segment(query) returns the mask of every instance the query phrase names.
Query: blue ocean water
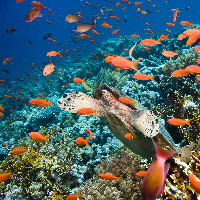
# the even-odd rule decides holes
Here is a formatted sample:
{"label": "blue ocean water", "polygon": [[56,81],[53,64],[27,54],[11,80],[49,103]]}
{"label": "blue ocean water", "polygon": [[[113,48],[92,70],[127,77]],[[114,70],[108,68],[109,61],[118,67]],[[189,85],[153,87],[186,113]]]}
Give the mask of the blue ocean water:
{"label": "blue ocean water", "polygon": [[[48,128],[56,126],[59,133],[50,137],[50,144],[48,148],[53,150],[58,159],[62,159],[57,155],[58,151],[56,144],[60,142],[63,133],[69,133],[69,140],[72,144],[77,136],[88,136],[83,129],[88,128],[95,132],[92,140],[94,152],[89,151],[86,146],[80,154],[83,160],[82,165],[76,160],[73,164],[73,171],[77,181],[71,180],[71,187],[67,181],[62,184],[71,191],[76,190],[83,183],[94,175],[95,164],[99,164],[102,158],[107,158],[118,146],[119,141],[114,137],[106,126],[98,119],[80,116],[62,111],[57,105],[58,99],[65,93],[81,91],[91,95],[101,82],[105,82],[135,99],[148,109],[154,109],[158,105],[166,103],[167,95],[167,89],[177,90],[183,96],[191,95],[193,99],[185,106],[182,118],[189,119],[193,117],[192,112],[197,107],[199,95],[198,83],[193,74],[188,77],[193,81],[189,87],[184,87],[184,81],[180,81],[176,84],[170,79],[171,83],[166,81],[167,86],[163,86],[163,67],[169,59],[161,55],[161,50],[178,50],[180,54],[199,44],[199,40],[193,45],[185,45],[185,39],[177,43],[176,37],[189,28],[181,26],[180,21],[190,21],[198,29],[200,20],[199,9],[200,4],[199,0],[143,0],[140,5],[134,6],[135,1],[129,0],[130,4],[122,0],[88,0],[89,6],[82,0],[50,0],[41,2],[45,7],[41,12],[42,16],[35,19],[31,22],[25,22],[25,17],[27,13],[33,6],[29,0],[17,4],[14,0],[0,0],[0,80],[5,80],[0,83],[0,103],[3,107],[1,123],[0,143],[5,142],[7,146],[6,149],[1,146],[0,157],[1,164],[6,158],[15,142],[27,141],[27,133],[34,131],[40,131],[42,127]],[[118,77],[112,74],[114,68],[105,64],[104,59],[110,54],[115,56],[119,55],[129,57],[123,52],[125,48],[129,49],[137,41],[139,45],[140,40],[152,38],[158,40],[161,34],[169,35],[167,41],[161,41],[164,45],[154,48],[148,53],[143,51],[141,45],[134,50],[133,54],[134,60],[141,58],[145,59],[144,63],[138,66],[144,74],[157,75],[156,82],[138,82],[132,78],[132,72],[122,72]],[[77,37],[81,34],[73,31],[80,22],[91,23],[94,15],[97,23],[93,27],[100,35],[94,34],[90,30],[82,33],[93,37],[81,39]],[[197,139],[190,136],[191,141],[186,140],[179,129],[166,125],[165,127],[177,145],[185,145]],[[30,99],[42,98],[37,94],[43,95],[42,99],[48,98],[48,102],[52,102],[53,106],[39,107],[30,107],[28,103]],[[69,23],[64,18],[69,14],[76,15],[78,11],[83,18],[79,22]],[[41,70],[52,61],[55,66],[53,73],[44,77]],[[15,196],[9,191],[6,196],[1,194],[1,199],[22,199],[20,192]],[[166,23],[172,23],[172,9],[177,9],[181,12],[178,12],[175,26],[167,26]],[[175,110],[170,116],[158,109],[157,113],[162,120],[166,122],[166,117],[172,117],[177,114]],[[73,83],[73,78],[86,78],[87,85]],[[43,199],[47,193],[36,196],[29,194],[28,199]],[[51,51],[61,52],[55,57],[47,57],[46,54]],[[47,33],[51,33],[50,38],[58,43],[42,39]],[[113,29],[100,26],[104,22],[108,23]],[[3,63],[4,58],[12,58],[11,63]],[[148,11],[147,15],[137,11],[138,8]],[[129,39],[132,34],[140,34],[133,40]],[[10,33],[5,32],[12,27],[17,30]],[[30,185],[38,181],[30,179]],[[113,30],[119,30],[116,34],[112,34]],[[69,194],[65,190],[64,197]],[[147,29],[151,30],[154,34],[149,33]],[[48,19],[52,24],[46,23]],[[170,34],[166,29],[172,30]],[[53,16],[48,10],[52,10]],[[176,46],[180,44],[180,50]],[[117,16],[111,19],[110,16]],[[155,86],[161,82],[160,86]],[[24,187],[19,184],[19,188]],[[188,129],[183,131],[190,132]]]}
{"label": "blue ocean water", "polygon": [[[185,0],[183,4],[181,0],[171,1],[151,1],[153,2],[143,1],[142,5],[136,6],[133,5],[134,1],[130,1],[132,4],[128,4],[122,1],[120,6],[114,6],[119,1],[109,1],[103,0],[99,2],[97,1],[90,1],[91,6],[86,5],[83,1],[76,0],[72,2],[66,1],[48,1],[44,3],[45,9],[41,11],[42,16],[41,18],[37,18],[32,22],[26,23],[24,19],[27,12],[32,8],[31,1],[25,1],[21,3],[16,3],[12,0],[1,1],[0,13],[1,21],[1,33],[0,41],[1,47],[0,52],[1,60],[6,57],[13,57],[13,64],[4,66],[1,63],[1,67],[6,69],[11,72],[11,75],[0,74],[0,78],[14,78],[32,70],[29,64],[34,62],[38,65],[47,60],[46,53],[53,50],[57,51],[67,49],[75,49],[80,46],[80,50],[79,54],[84,56],[94,52],[95,48],[101,45],[101,43],[109,38],[130,35],[135,33],[140,34],[142,38],[147,38],[151,35],[142,35],[148,27],[158,36],[163,33],[166,33],[165,29],[170,28],[172,34],[168,37],[173,37],[173,33],[181,33],[182,26],[179,23],[180,20],[189,21],[195,24],[199,23],[199,17],[198,12],[196,9],[199,5],[199,0],[189,1]],[[76,14],[76,12],[81,12],[84,18],[82,22],[91,23],[93,15],[98,15],[103,7],[112,9],[115,11],[107,12],[99,19],[97,19],[97,24],[94,28],[101,34],[98,36],[91,34],[98,43],[92,43],[83,40],[78,43],[74,43],[71,38],[77,35],[72,32],[77,23],[72,23],[70,24],[65,21],[65,16],[68,14]],[[173,8],[179,8],[180,12],[178,14],[176,25],[175,27],[167,27],[165,24],[171,21],[172,18],[168,18],[174,14],[169,11]],[[48,33],[52,33],[51,38],[57,41],[61,45],[59,46],[47,40],[43,41],[43,36]],[[141,15],[143,16],[138,18],[139,13],[137,11],[138,7],[145,10],[149,10],[152,14]],[[112,30],[101,27],[101,23],[105,21],[113,26]],[[7,34],[6,30],[11,27],[16,28],[17,31],[13,33]],[[109,15],[115,15],[120,19],[118,24],[115,23],[117,19],[109,19]],[[112,35],[111,32],[116,29],[121,29],[116,35]],[[54,15],[52,15],[46,10],[49,8],[53,11]],[[127,23],[123,19],[126,14],[127,18]],[[126,7],[126,12],[119,9]],[[46,20],[50,20],[52,24],[46,23]],[[34,44],[27,44],[26,41],[30,41]],[[151,26],[145,26],[145,23],[149,23]],[[103,19],[104,16],[108,16],[108,19]],[[69,46],[65,46],[65,42],[69,44]],[[69,58],[74,58],[70,54]],[[161,10],[161,12],[156,11]]]}

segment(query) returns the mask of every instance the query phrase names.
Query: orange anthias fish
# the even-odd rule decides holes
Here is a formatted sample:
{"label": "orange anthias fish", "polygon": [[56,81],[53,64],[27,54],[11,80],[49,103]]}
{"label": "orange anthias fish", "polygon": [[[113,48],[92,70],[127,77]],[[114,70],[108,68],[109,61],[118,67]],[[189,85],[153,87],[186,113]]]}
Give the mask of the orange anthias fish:
{"label": "orange anthias fish", "polygon": [[155,143],[153,139],[152,140],[155,148],[157,159],[156,159],[153,160],[144,177],[142,185],[142,193],[143,195],[146,200],[152,200],[159,196],[164,186],[166,177],[168,173],[170,165],[169,163],[167,164],[165,163],[168,158],[178,152],[166,150],[160,147]]}
{"label": "orange anthias fish", "polygon": [[100,25],[103,27],[107,28],[111,28],[113,27],[108,24],[109,23],[104,22]]}
{"label": "orange anthias fish", "polygon": [[188,76],[190,72],[184,69],[180,69],[175,71],[170,75],[173,77],[177,77]]}
{"label": "orange anthias fish", "polygon": [[131,133],[127,133],[124,137],[125,138],[129,139],[129,140],[133,139],[133,135]]}
{"label": "orange anthias fish", "polygon": [[23,153],[26,152],[26,149],[14,149],[13,151],[12,149],[10,153],[13,155],[18,155]]}
{"label": "orange anthias fish", "polygon": [[169,51],[163,50],[162,52],[162,56],[163,55],[166,57],[173,57],[179,54],[178,53],[178,52]]}
{"label": "orange anthias fish", "polygon": [[54,51],[51,51],[47,53],[46,56],[50,56],[48,57],[55,56],[60,55],[60,53],[59,55],[60,51],[58,52]]}
{"label": "orange anthias fish", "polygon": [[200,73],[200,66],[196,65],[190,65],[186,67],[185,70],[186,70],[190,73]]}
{"label": "orange anthias fish", "polygon": [[113,176],[115,175],[107,174],[101,174],[100,173],[99,178],[107,180],[121,180],[121,178],[119,177]]}
{"label": "orange anthias fish", "polygon": [[135,176],[140,177],[144,177],[145,176],[147,171],[140,171],[136,173]]}
{"label": "orange anthias fish", "polygon": [[119,30],[118,28],[118,30],[114,30],[112,33],[112,34],[116,34]]}
{"label": "orange anthias fish", "polygon": [[82,39],[85,38],[92,38],[92,37],[86,34],[81,34],[78,36],[74,36],[77,37],[78,37]]}
{"label": "orange anthias fish", "polygon": [[36,3],[38,3],[37,6],[35,6],[26,14],[25,18],[25,22],[31,22],[38,17],[41,17],[42,15],[40,13],[41,10],[45,8],[43,4],[39,2]]}
{"label": "orange anthias fish", "polygon": [[137,6],[141,4],[143,2],[134,2],[134,6]]}
{"label": "orange anthias fish", "polygon": [[138,64],[141,59],[135,60],[137,61],[132,62],[126,58],[124,57],[118,56],[114,58],[110,61],[110,62],[113,67],[118,68],[125,69],[129,69],[131,68],[135,70],[135,71],[139,71],[138,68]]}
{"label": "orange anthias fish", "polygon": [[163,33],[160,37],[160,40],[164,40],[168,39],[168,37],[169,33],[166,37]]}
{"label": "orange anthias fish", "polygon": [[85,81],[86,77],[83,79],[77,78],[73,78],[73,82],[76,83],[85,83]]}
{"label": "orange anthias fish", "polygon": [[71,194],[65,199],[68,200],[75,200],[79,197],[81,196],[80,193],[80,191],[79,191],[75,194]]}
{"label": "orange anthias fish", "polygon": [[110,16],[110,18],[117,18],[117,16]]}
{"label": "orange anthias fish", "polygon": [[76,139],[74,143],[78,146],[81,147],[85,145],[89,147],[90,147],[89,143],[88,143],[90,139],[90,137],[89,137],[85,139],[83,137],[80,137],[76,138]]}
{"label": "orange anthias fish", "polygon": [[181,12],[177,10],[179,9],[177,8],[173,15],[172,22],[174,23],[176,20],[178,12]]}
{"label": "orange anthias fish", "polygon": [[65,17],[65,20],[70,23],[73,23],[78,21],[82,19],[81,18],[75,15],[69,14]]}
{"label": "orange anthias fish", "polygon": [[155,81],[154,78],[154,76],[150,76],[146,74],[138,73],[137,73],[132,76],[134,79],[141,80],[151,80]]}
{"label": "orange anthias fish", "polygon": [[46,136],[43,136],[41,133],[37,132],[31,132],[28,134],[28,138],[29,137],[32,139],[40,141],[44,141],[48,142],[49,136],[50,135]]}
{"label": "orange anthias fish", "polygon": [[148,32],[152,34],[154,34],[154,33],[151,29],[147,29]]}
{"label": "orange anthias fish", "polygon": [[134,38],[139,36],[139,34],[137,35],[138,34],[134,34],[129,37]]}
{"label": "orange anthias fish", "polygon": [[188,176],[190,183],[191,187],[195,190],[195,192],[199,194],[200,192],[200,180],[193,174],[189,174]]}
{"label": "orange anthias fish", "polygon": [[132,52],[137,44],[137,42],[135,42],[135,44],[129,51],[129,57],[131,57],[132,53]]}
{"label": "orange anthias fish", "polygon": [[89,141],[92,137],[92,132],[88,129],[83,130],[88,133],[90,136],[89,137],[85,139],[82,137],[80,137],[76,138],[75,142],[74,142],[77,146],[81,147],[85,145],[89,147],[90,147],[89,142]]}
{"label": "orange anthias fish", "polygon": [[192,24],[188,21],[181,21],[180,24],[184,26],[191,26],[191,27],[196,24]]}
{"label": "orange anthias fish", "polygon": [[199,45],[195,47],[194,52],[196,52],[200,51],[200,45]]}
{"label": "orange anthias fish", "polygon": [[21,3],[25,1],[26,0],[15,0],[16,3]]}
{"label": "orange anthias fish", "polygon": [[163,44],[160,42],[160,38],[159,40],[151,39],[145,39],[141,41],[140,44],[146,46],[153,46],[159,44]]}
{"label": "orange anthias fish", "polygon": [[32,99],[27,103],[30,105],[36,105],[41,107],[50,106],[48,105],[53,105],[52,102],[48,102],[46,98],[45,100],[39,99]]}
{"label": "orange anthias fish", "polygon": [[181,40],[187,37],[186,35],[182,34],[180,34],[177,38],[177,40]]}
{"label": "orange anthias fish", "polygon": [[200,64],[200,60],[197,60],[196,63],[199,64]]}
{"label": "orange anthias fish", "polygon": [[55,67],[53,64],[53,63],[46,65],[44,69],[43,70],[43,75],[45,76],[49,75],[54,71],[54,67]]}
{"label": "orange anthias fish", "polygon": [[41,3],[37,1],[33,1],[29,4],[36,6],[34,7],[38,7]]}
{"label": "orange anthias fish", "polygon": [[123,103],[128,104],[130,104],[134,106],[134,104],[137,102],[133,102],[129,99],[124,97],[119,97],[118,100]]}
{"label": "orange anthias fish", "polygon": [[171,23],[166,23],[167,26],[175,26],[175,24]]}
{"label": "orange anthias fish", "polygon": [[187,36],[185,37],[190,37],[200,35],[200,29],[194,28],[192,29],[188,29],[182,33],[184,34],[183,35]]}
{"label": "orange anthias fish", "polygon": [[172,33],[169,29],[166,29],[167,32]]}
{"label": "orange anthias fish", "polygon": [[115,56],[107,56],[105,59],[106,64],[107,63],[110,63],[113,58],[115,58]]}
{"label": "orange anthias fish", "polygon": [[3,182],[7,180],[12,176],[11,173],[10,173],[2,172],[4,173],[0,173],[0,183]]}
{"label": "orange anthias fish", "polygon": [[174,118],[170,118],[167,122],[172,125],[176,126],[180,126],[189,125],[191,127],[190,121],[192,120],[187,120]]}
{"label": "orange anthias fish", "polygon": [[189,37],[188,41],[187,39],[186,45],[192,45],[193,44],[199,39],[200,35],[197,35]]}
{"label": "orange anthias fish", "polygon": [[93,114],[97,111],[90,108],[83,108],[81,109],[80,109],[76,112],[79,114],[84,115],[88,115]]}
{"label": "orange anthias fish", "polygon": [[101,33],[99,33],[95,30],[93,29],[91,30],[93,34],[95,34],[99,35]]}
{"label": "orange anthias fish", "polygon": [[51,9],[48,9],[48,12],[53,15],[53,11],[52,13]]}

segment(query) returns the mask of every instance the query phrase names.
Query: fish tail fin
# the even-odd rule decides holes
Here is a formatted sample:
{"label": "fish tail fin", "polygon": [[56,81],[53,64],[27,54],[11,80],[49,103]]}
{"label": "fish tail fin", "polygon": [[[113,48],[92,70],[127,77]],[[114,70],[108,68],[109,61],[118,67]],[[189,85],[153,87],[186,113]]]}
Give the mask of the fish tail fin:
{"label": "fish tail fin", "polygon": [[122,181],[123,179],[121,177],[117,177],[118,179],[118,180]]}
{"label": "fish tail fin", "polygon": [[89,142],[91,138],[89,137],[85,139],[86,143],[86,146],[91,147],[89,144]]}
{"label": "fish tail fin", "polygon": [[154,77],[158,75],[153,75],[152,77],[151,75],[151,80],[155,82],[156,82],[154,78]]}
{"label": "fish tail fin", "polygon": [[131,62],[131,64],[130,68],[134,69],[135,71],[140,72],[138,69],[138,64],[139,62],[142,58],[139,59],[133,62]]}
{"label": "fish tail fin", "polygon": [[135,107],[135,103],[137,102],[134,102],[133,101],[132,106]]}
{"label": "fish tail fin", "polygon": [[177,153],[177,151],[165,150],[167,149],[162,148],[155,143],[153,139],[152,137],[152,140],[155,148],[157,159],[158,160],[160,158],[165,160],[165,161],[173,155]]}
{"label": "fish tail fin", "polygon": [[80,193],[80,189],[79,189],[76,195],[78,196],[76,197],[81,197],[82,195]]}
{"label": "fish tail fin", "polygon": [[52,100],[49,104],[49,105],[53,105],[54,107],[53,102]]}
{"label": "fish tail fin", "polygon": [[45,136],[44,140],[47,142],[49,142],[49,137],[51,136],[48,135],[46,136]]}
{"label": "fish tail fin", "polygon": [[187,126],[188,124],[191,128],[192,127],[191,124],[191,119],[186,121],[187,122]]}

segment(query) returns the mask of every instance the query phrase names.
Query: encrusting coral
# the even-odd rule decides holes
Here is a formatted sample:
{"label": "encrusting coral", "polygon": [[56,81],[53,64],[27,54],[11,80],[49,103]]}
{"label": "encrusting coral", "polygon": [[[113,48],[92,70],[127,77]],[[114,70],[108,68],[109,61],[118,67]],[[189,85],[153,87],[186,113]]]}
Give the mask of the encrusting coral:
{"label": "encrusting coral", "polygon": [[[85,199],[90,200],[117,200],[115,199],[122,200],[143,200],[141,190],[141,186],[142,180],[140,177],[136,177],[134,174],[141,170],[140,163],[141,159],[136,156],[134,160],[131,155],[130,151],[125,148],[126,150],[119,154],[117,153],[113,159],[111,159],[109,163],[102,159],[100,164],[96,167],[96,175],[93,176],[93,178],[85,182],[80,188],[81,195],[80,199],[83,200]],[[115,176],[120,177],[122,180],[117,181],[100,179],[98,176],[100,174],[111,174]]]}

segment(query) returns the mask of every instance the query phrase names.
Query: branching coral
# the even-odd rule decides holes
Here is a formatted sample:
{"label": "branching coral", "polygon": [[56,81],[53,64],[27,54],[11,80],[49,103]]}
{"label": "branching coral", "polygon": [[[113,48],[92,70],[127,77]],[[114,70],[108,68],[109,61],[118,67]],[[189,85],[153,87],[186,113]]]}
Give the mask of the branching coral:
{"label": "branching coral", "polygon": [[[101,160],[101,164],[97,166],[96,171],[96,175],[92,177],[94,178],[89,180],[80,187],[81,195],[80,199],[94,200],[98,199],[99,200],[113,199],[124,200],[136,200],[143,199],[141,192],[141,179],[136,177],[134,174],[141,170],[140,163],[140,159],[136,159],[132,160],[131,154],[124,152],[116,155],[108,164],[105,160]],[[124,180],[119,181],[103,180],[98,177],[99,174],[111,174],[118,177],[120,177]]]}

